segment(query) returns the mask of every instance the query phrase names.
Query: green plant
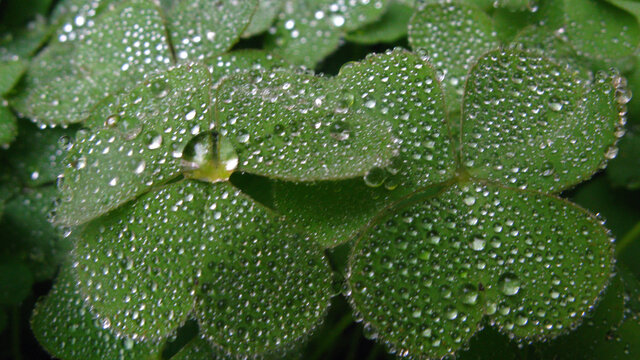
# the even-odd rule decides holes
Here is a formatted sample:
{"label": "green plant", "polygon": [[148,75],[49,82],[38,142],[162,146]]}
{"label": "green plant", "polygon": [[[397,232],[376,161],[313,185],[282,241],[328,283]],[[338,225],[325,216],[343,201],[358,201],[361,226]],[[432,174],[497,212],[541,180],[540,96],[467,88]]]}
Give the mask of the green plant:
{"label": "green plant", "polygon": [[[28,297],[32,282],[51,278],[61,267],[50,293],[35,306],[30,326],[42,347],[61,359],[191,359],[219,357],[297,357],[314,332],[336,341],[330,330],[350,323],[351,317],[322,326],[332,301],[342,291],[368,338],[379,340],[394,355],[413,358],[467,357],[472,358],[566,358],[577,352],[581,358],[634,358],[638,353],[638,269],[614,264],[633,254],[638,226],[614,246],[612,234],[599,217],[560,196],[611,164],[612,183],[630,188],[637,187],[637,171],[624,163],[637,160],[635,124],[622,141],[630,93],[623,72],[634,84],[640,32],[635,1],[418,1],[236,1],[62,0],[27,35],[15,33],[1,50],[0,93],[8,99],[0,108],[0,141],[9,148],[1,201],[7,210],[2,223],[26,241],[4,252],[5,261],[0,276],[7,278],[0,303],[15,307]],[[404,41],[411,51],[395,47],[348,63],[329,57],[345,39],[358,44]],[[341,68],[335,76],[315,75],[309,68]],[[245,46],[260,49],[231,49],[241,37]],[[36,122],[40,130],[14,116]]]}

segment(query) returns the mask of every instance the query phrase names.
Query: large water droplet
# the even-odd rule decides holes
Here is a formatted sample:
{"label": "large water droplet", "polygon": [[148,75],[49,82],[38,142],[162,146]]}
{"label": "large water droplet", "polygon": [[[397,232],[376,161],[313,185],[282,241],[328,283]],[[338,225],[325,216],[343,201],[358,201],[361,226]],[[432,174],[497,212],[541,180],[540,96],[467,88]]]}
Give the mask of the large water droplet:
{"label": "large water droplet", "polygon": [[207,131],[197,135],[189,141],[182,152],[181,164],[185,177],[214,183],[228,180],[230,176],[235,170],[238,164],[238,157],[230,142],[214,131]]}
{"label": "large water droplet", "polygon": [[511,296],[515,295],[519,292],[521,284],[520,281],[516,275],[512,273],[506,273],[500,277],[498,286],[500,290],[504,295]]}
{"label": "large water droplet", "polygon": [[385,169],[378,167],[374,167],[367,172],[364,176],[364,181],[367,186],[374,187],[378,187],[383,184],[387,177],[387,173]]}

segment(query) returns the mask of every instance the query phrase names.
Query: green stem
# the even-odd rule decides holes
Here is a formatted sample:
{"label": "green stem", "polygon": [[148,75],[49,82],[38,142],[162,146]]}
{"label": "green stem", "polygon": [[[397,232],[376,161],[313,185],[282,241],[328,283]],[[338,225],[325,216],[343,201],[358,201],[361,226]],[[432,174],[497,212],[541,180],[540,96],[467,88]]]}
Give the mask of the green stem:
{"label": "green stem", "polygon": [[13,358],[15,360],[22,360],[21,348],[20,333],[20,321],[19,306],[15,306],[11,308],[11,334],[12,340],[11,342]]}
{"label": "green stem", "polygon": [[615,252],[616,257],[620,255],[624,249],[636,239],[640,236],[640,222],[638,222],[617,244]]}
{"label": "green stem", "polygon": [[318,348],[315,352],[314,356],[310,357],[310,360],[317,360],[334,344],[336,340],[353,321],[351,315],[347,313],[343,316],[333,328],[333,330],[329,335],[325,337],[323,342],[319,344]]}

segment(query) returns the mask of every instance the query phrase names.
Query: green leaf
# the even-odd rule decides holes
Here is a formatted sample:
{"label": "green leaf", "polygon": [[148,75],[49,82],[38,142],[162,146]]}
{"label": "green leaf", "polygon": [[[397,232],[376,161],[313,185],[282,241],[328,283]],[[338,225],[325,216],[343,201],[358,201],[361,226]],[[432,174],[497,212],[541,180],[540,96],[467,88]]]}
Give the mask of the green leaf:
{"label": "green leaf", "polygon": [[8,147],[11,142],[16,138],[18,131],[17,120],[13,113],[6,105],[6,101],[0,98],[0,147],[4,148]]}
{"label": "green leaf", "polygon": [[640,1],[636,0],[605,0],[608,2],[620,8],[625,10],[633,15],[638,19],[640,18]]}
{"label": "green leaf", "polygon": [[118,338],[109,331],[107,324],[94,319],[89,307],[83,303],[82,298],[75,286],[75,282],[69,268],[64,268],[48,296],[38,302],[32,314],[31,327],[35,336],[43,347],[54,356],[66,360],[99,360],[108,359],[155,360],[160,359],[160,350],[158,345],[142,342],[129,338]]}
{"label": "green leaf", "polygon": [[33,275],[27,265],[18,259],[7,257],[3,257],[0,262],[0,305],[6,305],[17,306],[30,294],[32,285],[34,281]]}
{"label": "green leaf", "polygon": [[391,1],[385,14],[377,21],[359,28],[351,32],[346,35],[346,40],[356,43],[361,44],[373,45],[379,43],[390,43],[398,40],[406,36],[408,32],[408,24],[414,11],[413,7],[393,1]]}
{"label": "green leaf", "polygon": [[[623,286],[618,275],[611,282],[593,312],[587,317],[582,325],[569,334],[560,337],[541,347],[545,358],[568,359],[620,359],[619,355],[623,355],[624,350],[621,345],[617,350],[613,334],[623,321],[624,302],[623,293]],[[633,358],[624,356],[620,358],[632,359]]]}
{"label": "green leaf", "polygon": [[579,72],[575,75],[586,81],[593,77],[593,73],[591,69],[592,65],[588,60],[578,55],[566,38],[559,36],[553,28],[546,26],[531,25],[523,29],[516,37],[510,45],[511,48],[539,53],[539,55],[561,64],[565,64],[573,70]]}
{"label": "green leaf", "polygon": [[124,3],[105,13],[95,20],[95,25],[87,29],[80,40],[55,43],[35,58],[25,78],[24,90],[14,101],[13,105],[25,116],[42,125],[53,126],[81,122],[88,116],[88,111],[108,94],[141,80],[146,73],[166,68],[171,61],[171,57],[162,18],[158,8],[149,1],[135,0]]}
{"label": "green leaf", "polygon": [[[293,68],[293,66],[287,63],[284,59],[261,50],[249,49],[243,49],[225,53],[221,55],[205,59],[203,63],[208,66],[212,78],[212,82],[216,88],[226,76],[242,73],[248,70],[266,70],[284,68]],[[215,104],[215,93],[213,93],[214,100],[211,101]]]}
{"label": "green leaf", "polygon": [[499,44],[492,20],[481,10],[473,6],[456,3],[440,3],[423,6],[414,15],[409,26],[409,43],[414,50],[424,51],[429,57],[431,62],[441,73],[446,95],[448,112],[456,112],[460,107],[467,74],[479,57],[488,51],[498,48]]}
{"label": "green leaf", "polygon": [[36,189],[24,189],[7,203],[4,217],[0,221],[0,227],[4,233],[2,244],[0,252],[3,256],[19,259],[28,267],[36,282],[51,279],[55,276],[59,265],[66,257],[71,247],[68,239],[63,239],[60,230],[55,228],[49,221],[50,212],[54,209],[54,202],[59,195],[54,185],[40,187]]}
{"label": "green leaf", "polygon": [[[104,322],[109,323],[114,333],[134,338],[147,339],[159,339],[166,338],[187,320],[195,303],[194,292],[202,266],[201,257],[210,251],[208,241],[215,241],[215,238],[208,239],[203,236],[209,226],[215,227],[216,222],[206,222],[212,218],[204,213],[215,199],[221,199],[224,189],[216,188],[198,182],[180,181],[144,195],[135,201],[85,225],[76,235],[76,246],[73,254],[80,289],[87,299],[94,313]],[[228,205],[226,201],[221,200],[221,209]]]}
{"label": "green leaf", "polygon": [[5,95],[12,89],[18,81],[26,69],[26,65],[24,61],[19,59],[17,60],[12,60],[5,62],[0,62],[0,95]]}
{"label": "green leaf", "polygon": [[241,37],[250,37],[264,32],[268,30],[276,19],[286,1],[284,0],[259,0],[258,5],[248,26],[244,31]]}
{"label": "green leaf", "polygon": [[396,350],[412,357],[440,357],[458,349],[478,330],[482,318],[486,316],[501,332],[523,339],[549,338],[565,332],[580,323],[582,317],[595,302],[608,281],[613,261],[611,240],[607,231],[598,220],[579,208],[563,200],[534,192],[526,192],[478,182],[455,184],[435,197],[398,209],[389,216],[383,216],[355,245],[350,262],[348,279],[351,302],[369,330]]}
{"label": "green leaf", "polygon": [[507,44],[514,40],[525,28],[534,24],[537,20],[535,13],[525,10],[517,11],[501,8],[496,8],[491,15],[498,37],[503,44]]}
{"label": "green leaf", "polygon": [[63,129],[59,128],[51,129],[39,129],[33,124],[25,120],[18,121],[19,136],[7,154],[7,159],[12,168],[13,173],[19,178],[24,185],[32,187],[53,183],[63,171],[64,167],[63,161],[66,154],[66,148],[71,140],[76,129],[72,128]]}
{"label": "green leaf", "polygon": [[280,55],[292,63],[312,67],[338,48],[343,34],[375,21],[381,17],[384,13],[388,0],[357,1],[311,0],[287,0],[275,26],[275,30],[267,40],[267,48]]}
{"label": "green leaf", "polygon": [[52,30],[45,18],[38,16],[23,28],[15,30],[9,33],[4,34],[0,41],[0,61],[12,61],[18,58],[27,58],[33,55],[44,43],[49,37]]}
{"label": "green leaf", "polygon": [[607,170],[607,174],[609,179],[613,185],[618,186],[625,187],[632,190],[640,188],[640,135],[629,132],[623,137],[618,145],[619,149],[618,155],[610,162]]}
{"label": "green leaf", "polygon": [[363,178],[337,182],[321,182],[314,184],[298,184],[279,182],[274,183],[274,196],[276,208],[311,234],[324,246],[333,246],[348,240],[385,206],[427,186],[446,181],[454,175],[456,163],[444,108],[443,93],[432,67],[418,56],[403,50],[395,50],[385,54],[373,55],[359,63],[351,63],[343,68],[334,81],[343,86],[350,98],[377,104],[373,109],[379,111],[378,115],[391,122],[393,135],[400,147],[389,166],[374,168]]}
{"label": "green leaf", "polygon": [[640,25],[635,17],[623,10],[603,1],[561,0],[557,4],[562,7],[564,17],[561,32],[569,41],[580,55],[596,60],[607,62],[630,56],[636,51],[640,43]]}
{"label": "green leaf", "polygon": [[193,61],[220,54],[231,48],[239,38],[251,20],[253,14],[257,7],[257,0],[246,0],[242,1],[230,0],[199,0],[191,1],[169,0],[161,0],[166,15],[168,28],[176,55],[179,61],[189,60]]}
{"label": "green leaf", "polygon": [[215,353],[212,348],[205,340],[200,338],[196,338],[190,342],[174,356],[169,359],[174,360],[209,360],[216,359]]}
{"label": "green leaf", "polygon": [[521,10],[519,11],[526,10],[533,11],[537,9],[538,4],[541,0],[496,0],[493,4],[494,7],[498,7],[505,8],[512,10]]}
{"label": "green leaf", "polygon": [[392,154],[392,141],[385,118],[377,115],[374,103],[357,98],[346,89],[337,87],[334,82],[308,74],[276,70],[267,72],[257,71],[230,77],[219,87],[217,95],[216,116],[219,122],[221,135],[229,139],[239,158],[238,169],[249,173],[290,180],[313,180],[347,178],[362,175],[371,167],[387,164]]}
{"label": "green leaf", "polygon": [[194,136],[213,127],[210,105],[212,86],[208,70],[202,66],[185,65],[152,76],[138,86],[118,96],[107,98],[93,113],[86,124],[96,130],[79,132],[74,143],[67,156],[67,167],[64,173],[64,181],[61,187],[62,200],[57,209],[56,222],[68,225],[80,224],[107,212],[145,192],[154,186],[162,184],[180,175],[182,170],[180,157],[187,142]]}
{"label": "green leaf", "polygon": [[470,74],[466,88],[462,127],[463,135],[463,157],[471,172],[477,176],[521,187],[528,187],[544,191],[558,192],[588,178],[616,154],[615,142],[621,134],[620,130],[623,120],[620,116],[619,102],[625,102],[620,97],[624,89],[615,88],[621,83],[619,77],[599,74],[592,84],[584,84],[567,68],[531,53],[512,50],[501,50],[484,55]]}
{"label": "green leaf", "polygon": [[279,221],[260,206],[229,191],[228,197],[219,197],[213,210],[205,214],[205,223],[211,224],[212,233],[205,236],[213,239],[207,245],[197,296],[196,316],[203,336],[218,349],[224,353],[238,357],[256,357],[279,354],[299,344],[317,327],[326,314],[332,292],[330,269],[321,249],[308,239],[292,231],[288,225]]}

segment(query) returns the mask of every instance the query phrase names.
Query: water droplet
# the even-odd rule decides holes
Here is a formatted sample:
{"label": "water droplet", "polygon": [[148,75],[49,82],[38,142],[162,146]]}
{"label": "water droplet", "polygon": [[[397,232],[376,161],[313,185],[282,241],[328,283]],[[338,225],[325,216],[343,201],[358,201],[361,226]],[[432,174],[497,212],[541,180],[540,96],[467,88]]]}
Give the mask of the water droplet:
{"label": "water droplet", "polygon": [[250,139],[250,135],[248,132],[244,131],[240,131],[237,136],[237,138],[236,138],[239,143],[247,143]]}
{"label": "water droplet", "polygon": [[349,108],[354,104],[355,98],[354,94],[351,93],[346,91],[343,91],[340,95],[338,101],[338,103],[335,109],[335,112],[343,114],[348,112]]}
{"label": "water droplet", "polygon": [[330,125],[330,136],[338,141],[342,141],[347,140],[350,136],[350,128],[348,123],[342,120],[338,120]]}
{"label": "water droplet", "polygon": [[104,124],[107,127],[112,127],[116,126],[119,120],[119,116],[114,114],[107,117]]}
{"label": "water droplet", "polygon": [[197,135],[189,141],[182,152],[181,164],[185,177],[214,183],[228,180],[230,176],[235,170],[238,164],[238,157],[230,142],[214,131],[207,131]]}
{"label": "water droplet", "polygon": [[387,172],[383,169],[379,167],[374,167],[367,172],[364,176],[364,181],[367,186],[374,187],[378,187],[383,184],[387,177]]}
{"label": "water droplet", "polygon": [[476,287],[470,284],[469,284],[462,286],[462,292],[461,299],[462,303],[469,305],[474,305],[477,303],[478,297],[478,290],[477,292]]}
{"label": "water droplet", "polygon": [[136,166],[135,170],[134,171],[135,174],[140,174],[144,171],[146,166],[146,162],[143,160],[141,160]]}
{"label": "water droplet", "polygon": [[162,144],[163,140],[162,135],[156,132],[149,132],[146,136],[146,142],[148,149],[154,150],[160,148]]}
{"label": "water droplet", "polygon": [[506,273],[500,277],[498,285],[500,290],[504,295],[511,296],[515,295],[519,292],[521,283],[517,276],[512,273]]}
{"label": "water droplet", "polygon": [[476,251],[480,251],[484,249],[485,248],[486,242],[485,238],[480,235],[474,235],[472,239],[471,244],[471,248]]}

